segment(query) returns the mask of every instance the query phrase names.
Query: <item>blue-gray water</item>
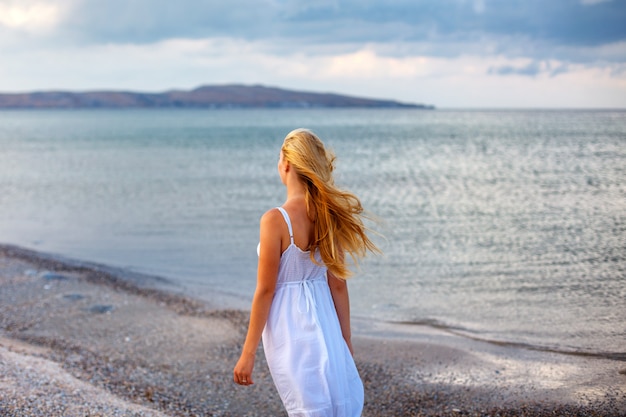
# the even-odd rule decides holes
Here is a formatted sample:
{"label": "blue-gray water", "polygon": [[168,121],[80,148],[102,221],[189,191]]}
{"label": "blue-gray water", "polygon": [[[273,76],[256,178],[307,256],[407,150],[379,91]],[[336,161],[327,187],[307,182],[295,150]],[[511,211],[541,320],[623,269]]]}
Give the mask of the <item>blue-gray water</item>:
{"label": "blue-gray water", "polygon": [[284,201],[284,190],[275,169],[283,135],[297,126],[315,130],[338,154],[337,182],[359,195],[365,207],[381,219],[376,239],[386,255],[367,259],[350,284],[353,314],[361,317],[429,324],[457,329],[475,337],[585,353],[626,352],[626,111],[458,111],[378,110],[148,110],[116,111],[0,111],[0,242],[160,275],[176,281],[191,295],[210,298],[215,290],[248,302],[254,290],[259,215]]}

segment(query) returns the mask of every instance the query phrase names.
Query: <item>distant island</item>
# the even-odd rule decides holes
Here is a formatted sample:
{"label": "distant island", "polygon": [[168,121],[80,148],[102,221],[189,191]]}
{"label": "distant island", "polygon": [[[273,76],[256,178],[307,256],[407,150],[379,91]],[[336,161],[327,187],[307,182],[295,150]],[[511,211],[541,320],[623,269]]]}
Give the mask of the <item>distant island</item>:
{"label": "distant island", "polygon": [[48,91],[24,93],[0,93],[0,109],[74,109],[87,108],[91,109],[102,108],[212,108],[216,109],[237,108],[344,108],[348,107],[365,108],[401,108],[434,109],[434,106],[419,104],[404,103],[391,100],[371,99],[328,93],[320,93],[296,91],[258,85],[206,85],[189,91],[173,90],[160,93],[147,93],[124,91],[90,91],[86,92]]}

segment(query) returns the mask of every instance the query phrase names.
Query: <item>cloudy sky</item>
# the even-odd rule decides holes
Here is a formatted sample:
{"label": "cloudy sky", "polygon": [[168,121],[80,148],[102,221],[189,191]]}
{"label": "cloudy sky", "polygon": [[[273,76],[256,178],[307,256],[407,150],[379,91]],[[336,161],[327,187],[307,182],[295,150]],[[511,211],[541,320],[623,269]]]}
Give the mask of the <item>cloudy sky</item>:
{"label": "cloudy sky", "polygon": [[175,88],[188,89],[205,84],[260,84],[300,90],[338,93],[437,105],[443,108],[466,107],[626,107],[626,0],[202,0],[0,0],[0,91],[120,89],[142,91],[163,91]]}

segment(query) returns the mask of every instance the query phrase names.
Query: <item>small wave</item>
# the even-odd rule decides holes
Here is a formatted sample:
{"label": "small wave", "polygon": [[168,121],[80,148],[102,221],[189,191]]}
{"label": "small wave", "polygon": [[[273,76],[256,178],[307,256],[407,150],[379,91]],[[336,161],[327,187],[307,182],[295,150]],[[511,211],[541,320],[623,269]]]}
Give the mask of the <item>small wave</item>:
{"label": "small wave", "polygon": [[452,326],[443,322],[433,319],[422,319],[424,320],[404,321],[390,321],[390,323],[404,325],[426,326],[429,327],[444,330],[452,332],[457,331],[467,331],[467,329],[457,326]]}
{"label": "small wave", "polygon": [[[91,280],[106,282],[123,286],[141,289],[155,289],[159,288],[173,292],[180,291],[177,283],[167,278],[151,274],[146,274],[126,268],[106,265],[99,263],[74,259],[58,254],[43,252],[15,245],[0,243],[0,254],[32,262],[42,268],[54,271],[61,270],[65,272],[88,273]],[[55,279],[63,279],[64,275],[48,271],[41,276],[48,280]]]}
{"label": "small wave", "polygon": [[388,323],[411,326],[425,326],[441,330],[459,336],[473,340],[504,347],[518,348],[536,351],[555,353],[559,354],[622,361],[626,362],[626,352],[594,351],[577,350],[520,342],[501,340],[484,337],[479,336],[469,330],[459,326],[452,326],[437,320],[431,319],[422,319],[424,320],[406,321],[391,321]]}

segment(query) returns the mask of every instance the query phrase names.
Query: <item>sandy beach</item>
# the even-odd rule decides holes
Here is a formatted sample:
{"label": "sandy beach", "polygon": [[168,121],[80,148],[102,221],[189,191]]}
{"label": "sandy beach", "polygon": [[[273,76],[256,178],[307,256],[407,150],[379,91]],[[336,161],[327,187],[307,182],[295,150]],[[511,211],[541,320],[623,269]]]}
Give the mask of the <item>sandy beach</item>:
{"label": "sandy beach", "polygon": [[[258,357],[255,386],[245,388],[232,383],[232,370],[245,334],[248,312],[224,309],[174,292],[160,289],[149,279],[103,266],[77,262],[6,245],[0,247],[0,416],[285,416],[261,352]],[[626,361],[540,351],[517,346],[505,346],[471,339],[430,327],[368,322],[355,318],[353,323],[355,359],[365,385],[366,402],[363,416],[626,416]]]}

